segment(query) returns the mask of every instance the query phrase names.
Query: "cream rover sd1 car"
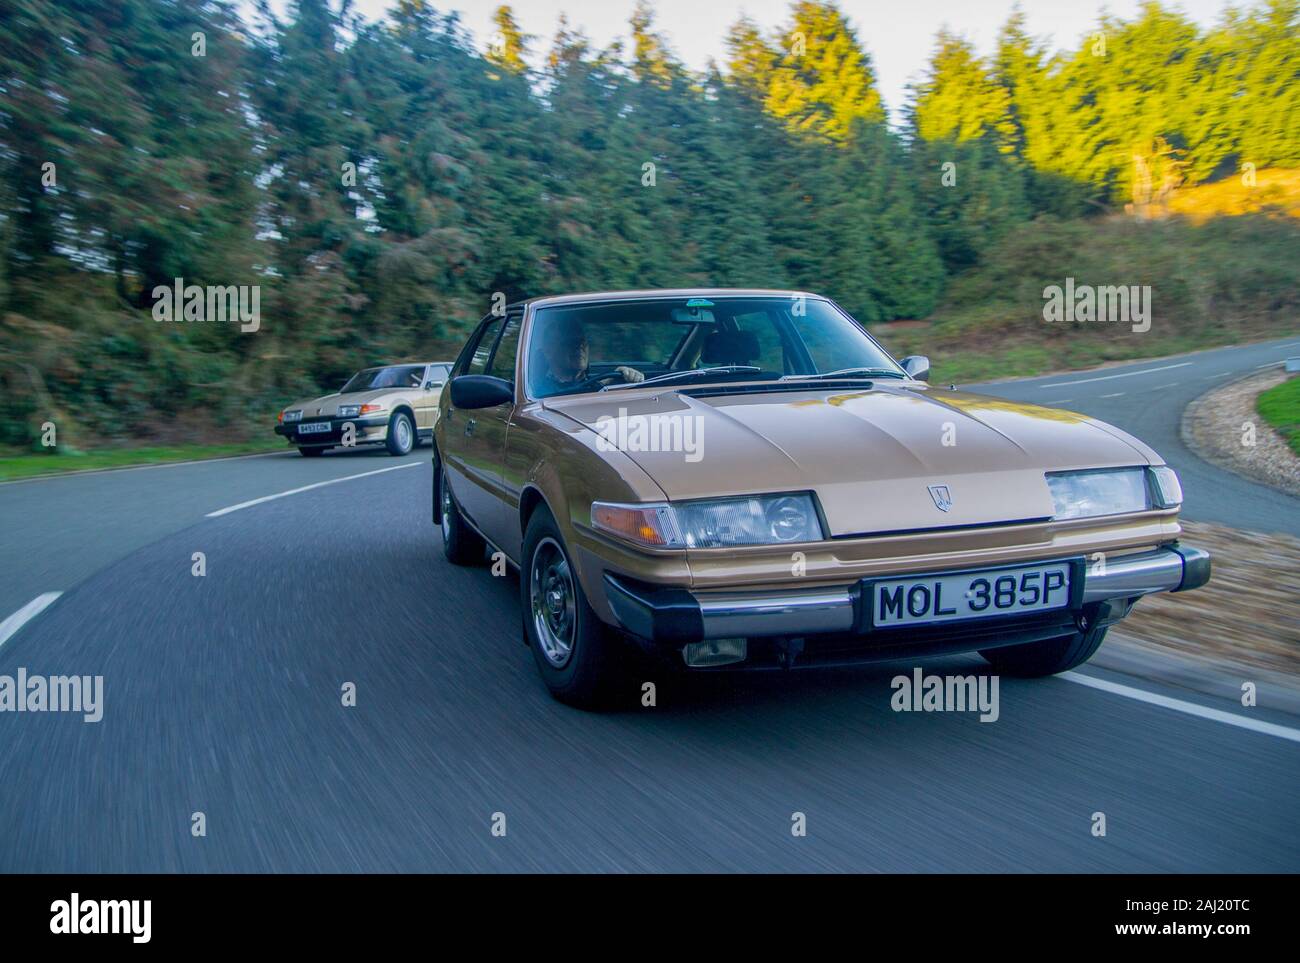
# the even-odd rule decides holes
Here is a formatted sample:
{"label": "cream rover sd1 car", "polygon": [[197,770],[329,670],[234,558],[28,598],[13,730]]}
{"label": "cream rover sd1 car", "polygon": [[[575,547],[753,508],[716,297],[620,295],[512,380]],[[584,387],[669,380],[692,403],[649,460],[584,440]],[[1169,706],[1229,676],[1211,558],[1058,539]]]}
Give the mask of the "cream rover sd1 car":
{"label": "cream rover sd1 car", "polygon": [[1210,578],[1208,553],[1179,543],[1180,481],[1153,450],[1124,432],[1083,415],[930,386],[923,356],[895,361],[853,320],[828,299],[800,292],[712,289],[605,293],[534,299],[482,320],[455,364],[435,428],[433,511],[450,561],[482,561],[485,543],[519,567],[524,636],[554,696],[578,704],[598,703],[617,687],[631,645],[696,671],[844,663],[974,650],[1004,673],[1035,676],[1060,672],[1085,662],[1143,594],[1197,588]]}
{"label": "cream rover sd1 car", "polygon": [[422,440],[431,438],[440,398],[451,364],[432,362],[390,365],[365,369],[358,372],[336,393],[293,403],[279,413],[276,433],[283,436],[305,456],[318,456],[331,448],[384,444],[392,455],[405,456]]}

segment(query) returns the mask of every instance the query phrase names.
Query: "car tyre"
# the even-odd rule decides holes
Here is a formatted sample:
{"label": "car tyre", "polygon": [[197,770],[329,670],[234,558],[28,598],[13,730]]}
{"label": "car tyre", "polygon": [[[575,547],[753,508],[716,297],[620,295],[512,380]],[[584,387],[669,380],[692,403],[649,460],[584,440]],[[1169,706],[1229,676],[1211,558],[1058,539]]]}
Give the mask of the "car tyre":
{"label": "car tyre", "polygon": [[410,453],[414,447],[415,431],[414,426],[409,415],[404,412],[397,412],[391,418],[388,426],[386,446],[390,454],[394,456],[404,456]]}
{"label": "car tyre", "polygon": [[482,537],[465,522],[456,504],[444,470],[439,465],[438,491],[437,495],[441,500],[440,522],[443,541],[443,551],[447,560],[456,565],[472,565],[482,561],[485,547]]}
{"label": "car tyre", "polygon": [[326,449],[323,447],[299,447],[298,450],[303,457],[317,457],[322,456]]}
{"label": "car tyre", "polygon": [[546,687],[555,699],[578,708],[594,709],[610,707],[621,689],[629,692],[626,655],[622,650],[623,644],[614,631],[598,619],[588,602],[557,524],[547,507],[541,505],[530,518],[523,543],[520,585],[524,635]]}
{"label": "car tyre", "polygon": [[1001,674],[1020,677],[1043,677],[1067,671],[1087,662],[1097,650],[1105,638],[1108,627],[1102,626],[1052,639],[979,651],[981,655]]}

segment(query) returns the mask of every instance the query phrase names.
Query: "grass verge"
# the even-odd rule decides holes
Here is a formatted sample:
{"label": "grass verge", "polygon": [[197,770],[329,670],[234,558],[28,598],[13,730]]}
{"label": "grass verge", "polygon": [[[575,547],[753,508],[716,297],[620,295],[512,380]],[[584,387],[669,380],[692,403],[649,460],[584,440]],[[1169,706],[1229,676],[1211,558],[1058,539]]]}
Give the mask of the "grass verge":
{"label": "grass verge", "polygon": [[[1181,217],[1144,221],[1121,217],[1063,222],[1040,218],[990,245],[979,264],[952,280],[939,307],[928,320],[876,324],[872,329],[895,355],[924,354],[931,359],[934,383],[964,383],[1089,368],[1105,363],[1137,360],[1293,335],[1300,302],[1300,261],[1293,256],[1300,242],[1300,218],[1249,214],[1238,217],[1220,217],[1198,224]],[[1045,315],[1046,292],[1072,285],[1077,298],[1106,289],[1128,291],[1128,311],[1118,301],[1116,314],[1080,311],[1050,322]]]}
{"label": "grass verge", "polygon": [[1294,377],[1260,394],[1256,400],[1256,408],[1262,418],[1269,423],[1288,444],[1293,452],[1300,456],[1300,377]]}
{"label": "grass verge", "polygon": [[265,442],[212,445],[185,445],[108,449],[71,453],[17,453],[0,455],[0,481],[77,471],[117,468],[226,457],[283,450],[285,445]]}

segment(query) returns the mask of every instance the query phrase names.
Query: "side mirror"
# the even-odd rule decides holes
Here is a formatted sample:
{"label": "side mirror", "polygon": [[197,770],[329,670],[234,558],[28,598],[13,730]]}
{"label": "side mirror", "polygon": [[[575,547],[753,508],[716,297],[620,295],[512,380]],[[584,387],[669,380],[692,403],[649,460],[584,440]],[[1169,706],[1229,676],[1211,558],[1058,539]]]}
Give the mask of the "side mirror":
{"label": "side mirror", "polygon": [[928,382],[930,375],[930,363],[928,357],[919,355],[903,358],[900,363],[906,373],[914,379]]}
{"label": "side mirror", "polygon": [[439,381],[430,381],[424,384],[424,390],[435,390],[441,388],[445,382]]}
{"label": "side mirror", "polygon": [[481,375],[462,375],[452,379],[450,383],[452,405],[459,409],[479,409],[493,407],[512,402],[514,398],[514,387],[511,382],[493,376]]}

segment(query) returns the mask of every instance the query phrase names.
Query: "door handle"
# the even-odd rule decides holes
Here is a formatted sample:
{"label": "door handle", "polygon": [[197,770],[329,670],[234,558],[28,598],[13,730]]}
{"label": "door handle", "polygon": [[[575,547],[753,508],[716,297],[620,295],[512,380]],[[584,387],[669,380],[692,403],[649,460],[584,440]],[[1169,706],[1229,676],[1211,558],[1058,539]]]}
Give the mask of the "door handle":
{"label": "door handle", "polygon": [[464,432],[465,435],[468,436],[472,435],[475,427],[476,422],[473,418],[467,422]]}

